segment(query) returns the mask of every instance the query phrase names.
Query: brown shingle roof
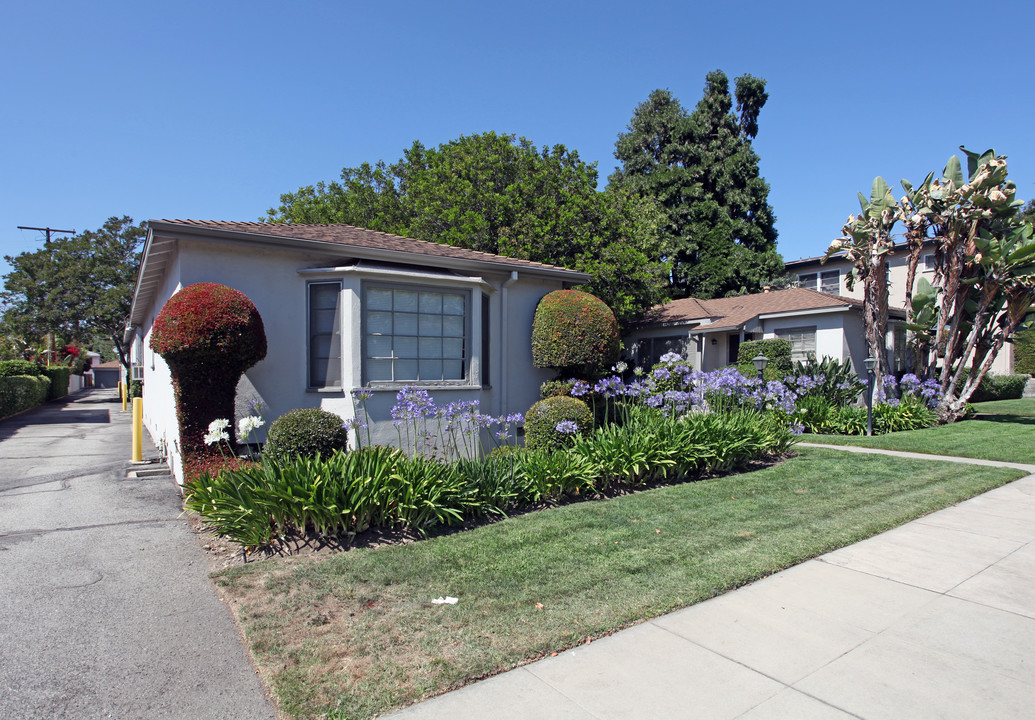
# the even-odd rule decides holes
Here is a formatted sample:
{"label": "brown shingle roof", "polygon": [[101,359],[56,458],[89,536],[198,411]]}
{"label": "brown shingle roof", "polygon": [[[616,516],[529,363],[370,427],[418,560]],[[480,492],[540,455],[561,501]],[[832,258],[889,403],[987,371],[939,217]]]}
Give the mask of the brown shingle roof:
{"label": "brown shingle roof", "polygon": [[437,257],[502,264],[521,268],[576,272],[559,266],[513,258],[380,232],[343,224],[301,224],[225,221],[169,220],[153,220],[149,223],[155,230],[191,229],[199,231],[240,234],[272,238],[282,238],[331,243],[350,247],[392,251]]}
{"label": "brown shingle roof", "polygon": [[[701,328],[714,329],[738,327],[759,315],[831,308],[851,307],[861,309],[863,305],[862,301],[803,288],[793,288],[762,293],[708,300],[691,298],[676,300],[653,309],[645,325],[685,323],[697,320],[712,322],[702,322]],[[894,315],[903,315],[904,311],[894,308],[888,308]]]}

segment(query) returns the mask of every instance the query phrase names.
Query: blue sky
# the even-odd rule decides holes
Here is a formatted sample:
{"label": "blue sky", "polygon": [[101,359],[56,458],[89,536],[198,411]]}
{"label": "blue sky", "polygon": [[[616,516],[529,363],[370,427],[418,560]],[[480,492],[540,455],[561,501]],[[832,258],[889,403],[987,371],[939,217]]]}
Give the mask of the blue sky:
{"label": "blue sky", "polygon": [[615,166],[613,145],[637,106],[655,88],[668,88],[690,109],[700,100],[706,73],[719,68],[732,78],[747,73],[767,79],[770,99],[761,113],[756,147],[777,219],[779,249],[787,260],[822,253],[875,175],[918,182],[962,145],[1006,154],[1021,198],[1035,197],[1035,162],[1032,33],[1035,11],[1030,1],[909,3],[771,2],[425,2],[70,2],[6,3],[0,44],[3,160],[0,176],[0,256],[39,248],[43,234],[16,230],[17,225],[94,230],[108,217],[256,220],[284,193],[338,175],[342,167],[380,159],[394,162],[415,139],[429,146],[488,130],[525,136],[539,145],[563,144],[598,165],[602,188]]}

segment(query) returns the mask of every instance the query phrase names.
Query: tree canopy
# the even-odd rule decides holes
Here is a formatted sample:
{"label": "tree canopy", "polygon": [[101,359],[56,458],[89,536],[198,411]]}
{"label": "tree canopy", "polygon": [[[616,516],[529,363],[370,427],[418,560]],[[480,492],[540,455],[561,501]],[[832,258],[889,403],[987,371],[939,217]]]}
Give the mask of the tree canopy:
{"label": "tree canopy", "polygon": [[[1007,160],[990,149],[978,155],[961,147],[968,160],[966,175],[959,158],[951,155],[939,179],[931,172],[918,187],[902,179],[905,195],[896,203],[884,178],[875,178],[869,201],[860,194],[861,215],[850,215],[840,237],[830,247],[826,257],[836,254],[854,263],[849,285],[858,280],[865,283],[867,336],[872,354],[878,358],[878,374],[886,370],[885,346],[889,294],[884,270],[894,247],[890,231],[900,222],[905,230],[907,261],[907,319],[915,370],[929,377],[938,378],[945,397],[942,408],[943,419],[957,419],[1002,348],[1022,325],[1035,298],[1035,233],[1031,219],[1026,217],[1012,181],[1007,180]],[[935,248],[933,282],[921,278],[913,289],[918,263],[928,242]]]}
{"label": "tree canopy", "polygon": [[6,329],[28,341],[38,340],[52,333],[64,341],[82,344],[99,335],[111,340],[124,364],[127,360],[122,342],[123,329],[129,313],[139,262],[140,247],[146,232],[143,223],[135,225],[129,216],[112,216],[99,229],[53,239],[41,250],[5,257],[12,270],[4,276],[4,287],[0,297],[5,306],[2,318]]}
{"label": "tree canopy", "polygon": [[671,295],[678,297],[719,297],[759,291],[765,283],[784,274],[783,260],[776,250],[775,216],[768,202],[768,185],[759,173],[759,159],[750,142],[758,133],[758,116],[768,97],[763,80],[747,75],[735,78],[736,115],[727,76],[719,70],[708,73],[703,97],[690,114],[668,90],[656,90],[636,108],[626,131],[618,136],[614,155],[622,164],[611,176],[609,189],[621,189],[657,203],[665,214],[660,257],[672,262]]}
{"label": "tree canopy", "polygon": [[583,162],[576,153],[562,145],[538,149],[529,139],[489,132],[459,138],[430,149],[416,142],[391,166],[382,161],[343,169],[340,181],[307,186],[281,196],[280,207],[269,210],[267,219],[274,222],[311,223],[344,223],[405,236],[581,270],[594,276],[585,289],[604,300],[624,325],[642,311],[665,299],[664,288],[668,271],[659,246],[661,214],[651,200],[640,198],[619,188],[597,191],[597,166]]}

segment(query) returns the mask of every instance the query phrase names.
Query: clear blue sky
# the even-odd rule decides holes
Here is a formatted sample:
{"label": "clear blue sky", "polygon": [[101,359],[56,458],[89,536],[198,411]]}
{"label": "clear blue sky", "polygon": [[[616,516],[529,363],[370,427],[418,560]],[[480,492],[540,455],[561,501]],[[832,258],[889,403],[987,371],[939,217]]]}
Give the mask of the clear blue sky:
{"label": "clear blue sky", "polygon": [[1035,196],[1033,6],[1029,0],[864,3],[771,1],[683,2],[333,2],[56,2],[6,3],[0,49],[3,144],[0,195],[0,256],[39,248],[42,234],[16,230],[18,224],[81,230],[98,228],[108,216],[255,221],[287,191],[337,177],[342,167],[383,159],[394,162],[415,139],[431,147],[462,135],[492,130],[526,136],[539,145],[563,144],[598,165],[602,188],[615,166],[613,145],[637,105],[655,88],[668,88],[691,109],[701,97],[706,72],[720,68],[732,78],[747,73],[767,79],[770,99],[761,113],[756,147],[778,221],[779,247],[786,260],[821,254],[876,175],[919,182],[962,144],[977,152],[992,147],[1009,157],[1010,174],[1024,200]]}

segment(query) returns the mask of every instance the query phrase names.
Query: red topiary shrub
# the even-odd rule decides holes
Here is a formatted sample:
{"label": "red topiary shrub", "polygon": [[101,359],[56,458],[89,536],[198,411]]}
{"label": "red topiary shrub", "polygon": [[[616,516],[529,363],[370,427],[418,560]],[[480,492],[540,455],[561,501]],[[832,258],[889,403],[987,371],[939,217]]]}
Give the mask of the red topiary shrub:
{"label": "red topiary shrub", "polygon": [[567,376],[590,375],[608,367],[617,361],[621,347],[617,322],[613,313],[605,303],[593,295],[575,290],[558,290],[548,294],[540,301],[535,314],[532,333],[533,362],[536,367],[556,368]]}
{"label": "red topiary shrub", "polygon": [[205,446],[204,437],[212,420],[224,418],[229,420],[230,446],[236,447],[233,424],[236,387],[242,373],[267,355],[267,343],[262,320],[252,302],[241,292],[216,283],[200,283],[186,287],[169,299],[154,321],[149,345],[169,365],[173,380],[180,431],[181,453],[187,458],[221,453],[217,446]]}

